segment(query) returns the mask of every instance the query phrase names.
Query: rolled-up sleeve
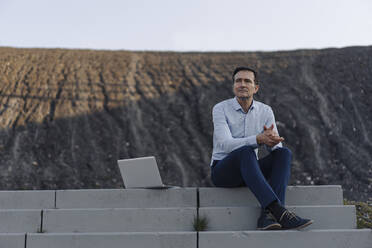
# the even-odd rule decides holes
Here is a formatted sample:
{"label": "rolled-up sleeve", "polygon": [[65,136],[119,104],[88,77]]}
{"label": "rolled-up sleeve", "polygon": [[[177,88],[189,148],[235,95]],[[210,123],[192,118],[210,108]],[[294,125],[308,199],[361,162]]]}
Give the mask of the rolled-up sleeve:
{"label": "rolled-up sleeve", "polygon": [[226,118],[223,107],[220,105],[215,105],[212,112],[213,117],[214,133],[214,139],[215,145],[218,149],[220,151],[225,153],[229,153],[234,150],[245,145],[250,146],[254,149],[258,147],[256,137],[256,135],[254,135],[242,138],[233,138],[228,124]]}

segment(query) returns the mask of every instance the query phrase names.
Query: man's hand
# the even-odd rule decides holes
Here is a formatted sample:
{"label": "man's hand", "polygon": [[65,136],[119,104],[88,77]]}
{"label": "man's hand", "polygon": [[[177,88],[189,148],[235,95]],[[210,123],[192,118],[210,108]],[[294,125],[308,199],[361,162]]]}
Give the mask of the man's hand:
{"label": "man's hand", "polygon": [[257,143],[260,144],[265,144],[269,146],[269,147],[273,147],[274,146],[280,142],[284,141],[284,138],[279,136],[273,129],[274,129],[274,125],[272,124],[268,129],[265,125],[264,128],[264,132],[256,136]]}

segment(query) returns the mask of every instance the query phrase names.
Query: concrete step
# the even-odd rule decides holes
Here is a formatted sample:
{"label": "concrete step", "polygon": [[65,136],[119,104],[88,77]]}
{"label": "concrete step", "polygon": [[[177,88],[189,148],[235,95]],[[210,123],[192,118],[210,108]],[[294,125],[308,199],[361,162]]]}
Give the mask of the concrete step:
{"label": "concrete step", "polygon": [[[216,206],[259,206],[258,201],[247,187],[233,188],[214,188],[186,188],[164,189],[99,189],[77,190],[59,190],[55,191],[51,190],[4,191],[0,191],[0,209],[40,209],[63,208],[124,208],[147,207],[151,208],[174,207],[196,207],[197,203],[197,192],[199,189],[199,201],[201,207]],[[343,205],[343,199],[341,186],[288,186],[286,194],[286,205]]]}
{"label": "concrete step", "polygon": [[154,232],[158,231],[162,232],[173,231],[193,231],[193,220],[197,213],[197,208],[130,208],[116,209],[48,209],[43,211],[43,232],[50,232],[132,232]]}
{"label": "concrete step", "polygon": [[231,247],[235,248],[258,247],[299,248],[297,247],[306,248],[341,248],[372,248],[372,229],[346,229],[344,230],[321,230],[293,231],[289,230],[285,231],[225,231],[199,232],[199,248],[222,248]]}
{"label": "concrete step", "polygon": [[[118,247],[181,247],[206,248],[255,246],[262,247],[357,247],[371,247],[371,229],[356,229],[356,215],[355,206],[343,206],[341,186],[288,186],[286,194],[286,207],[302,217],[314,219],[315,223],[300,231],[256,231],[256,225],[260,210],[259,204],[248,188],[188,188],[166,189],[110,189],[27,191],[0,191],[0,247],[54,248],[65,247],[79,248]],[[206,232],[194,233],[193,222],[197,213],[208,218],[209,224]]]}
{"label": "concrete step", "polygon": [[[209,223],[207,231],[228,231],[251,230],[256,230],[257,222],[260,212],[260,207],[207,207],[199,209],[199,217],[205,216],[209,219]],[[355,206],[347,205],[349,206],[343,206],[335,205],[333,206],[287,206],[288,209],[295,212],[298,216],[314,220],[314,223],[306,228],[306,230],[311,229],[351,229],[356,228],[356,214]]]}
{"label": "concrete step", "polygon": [[185,207],[197,207],[197,188],[178,188],[176,189],[101,189],[97,190],[93,189],[89,190],[58,190],[56,193],[56,207],[59,208],[129,208],[142,207],[155,208],[178,207],[184,208]]}
{"label": "concrete step", "polygon": [[126,232],[122,233],[118,232],[106,233],[27,233],[27,239],[25,240],[25,233],[0,233],[0,247],[13,248],[47,248],[51,247],[56,248],[99,248],[103,247],[108,248],[120,248],[124,247],[139,248],[147,247],[162,248],[171,248],[175,247],[180,248],[221,248],[232,247],[236,248],[255,247],[283,247],[290,248],[294,247],[309,248],[319,247],[336,248],[368,248],[372,247],[372,229],[328,229],[326,230],[309,230],[295,231],[291,230],[281,231],[213,231],[199,232],[197,241],[197,236],[196,232]]}
{"label": "concrete step", "polygon": [[0,247],[3,248],[25,248],[25,233],[0,233]]}
{"label": "concrete step", "polygon": [[[322,186],[288,186],[286,193],[286,205],[343,205],[343,194],[341,186],[337,185],[326,185]],[[259,206],[259,203],[251,191],[247,187],[229,188],[210,187],[210,188],[203,187],[199,189],[200,207],[227,206]]]}
{"label": "concrete step", "polygon": [[132,248],[197,248],[197,236],[196,232],[126,232],[124,233],[59,233],[37,234],[27,234],[27,248],[47,248],[51,247],[56,248],[103,248],[121,248],[125,247]]}
{"label": "concrete step", "polygon": [[0,191],[0,209],[34,209],[51,208],[55,208],[55,190],[26,190],[24,191]]}
{"label": "concrete step", "polygon": [[24,209],[20,210],[11,210],[0,210],[0,233],[14,233],[33,232],[37,232],[41,230],[41,210],[28,210]]}

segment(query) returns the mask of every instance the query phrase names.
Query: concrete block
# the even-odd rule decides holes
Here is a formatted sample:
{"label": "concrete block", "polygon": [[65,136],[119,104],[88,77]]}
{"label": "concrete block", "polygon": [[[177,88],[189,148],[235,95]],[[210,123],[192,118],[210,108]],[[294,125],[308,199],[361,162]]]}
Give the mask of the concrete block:
{"label": "concrete block", "polygon": [[103,189],[95,190],[97,189],[85,190],[58,190],[56,196],[56,204],[57,208],[136,208],[134,207],[143,208],[145,207],[150,208],[183,207],[197,207],[197,188],[178,188],[176,189]]}
{"label": "concrete block", "polygon": [[25,233],[0,233],[0,247],[3,248],[24,248],[25,246]]}
{"label": "concrete block", "polygon": [[143,248],[147,247],[156,248],[196,248],[197,246],[196,232],[128,232],[126,233],[61,233],[39,234],[29,234],[27,240],[27,248],[51,248],[49,247],[58,248],[105,248],[121,248],[125,247],[136,248]]}
{"label": "concrete block", "polygon": [[55,202],[55,190],[27,190],[25,191],[0,191],[0,209],[35,209],[50,208],[54,208]]}
{"label": "concrete block", "polygon": [[[286,193],[286,205],[343,205],[343,195],[341,186],[337,185],[326,185],[322,186],[288,186]],[[259,206],[259,203],[251,191],[246,187],[229,188],[215,187],[204,187],[199,189],[200,207],[227,206]]]}
{"label": "concrete block", "polygon": [[[261,211],[259,207],[208,207],[199,209],[199,216],[206,216],[209,220],[209,227],[207,231],[227,231],[250,230],[256,230],[257,224],[257,220]],[[295,212],[298,216],[314,220],[313,224],[304,229],[351,229],[356,228],[356,217],[355,206],[340,206],[336,205],[334,206],[289,206],[288,209]]]}
{"label": "concrete block", "polygon": [[199,248],[221,248],[232,247],[236,248],[257,247],[298,248],[296,247],[307,248],[312,248],[316,247],[323,248],[372,248],[372,229],[356,229],[352,230],[319,230],[297,231],[288,230],[286,231],[244,231],[212,232],[199,232]]}
{"label": "concrete block", "polygon": [[0,210],[0,233],[15,233],[32,232],[36,232],[40,231],[41,223],[41,210]]}
{"label": "concrete block", "polygon": [[125,208],[123,209],[55,209],[45,210],[43,216],[43,231],[48,232],[133,232],[172,231],[193,231],[192,221],[196,214],[196,208]]}

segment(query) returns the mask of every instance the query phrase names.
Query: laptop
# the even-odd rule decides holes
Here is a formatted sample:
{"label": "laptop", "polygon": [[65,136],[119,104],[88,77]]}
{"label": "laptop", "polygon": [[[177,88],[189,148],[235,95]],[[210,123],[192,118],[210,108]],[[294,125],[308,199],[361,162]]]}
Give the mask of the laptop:
{"label": "laptop", "polygon": [[135,188],[156,189],[179,188],[181,188],[176,186],[166,185],[163,184],[161,178],[156,161],[154,155],[149,157],[144,157],[129,159],[118,160],[118,164],[125,188]]}

